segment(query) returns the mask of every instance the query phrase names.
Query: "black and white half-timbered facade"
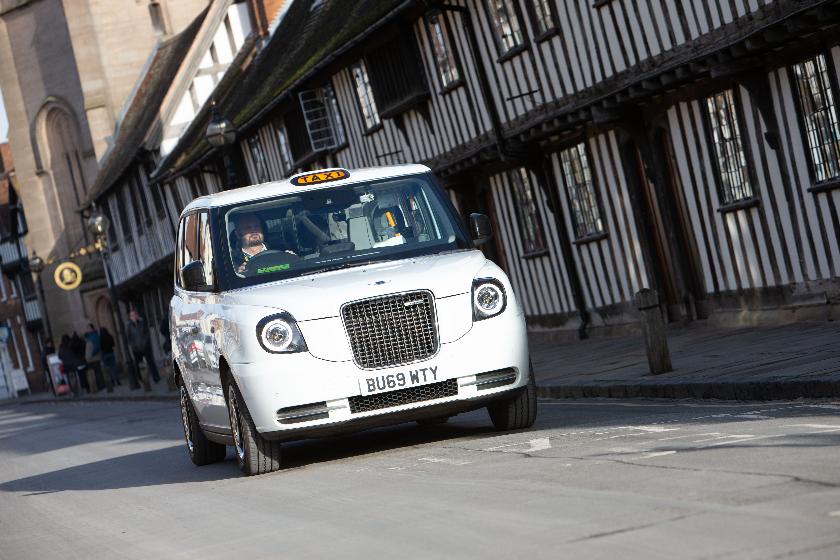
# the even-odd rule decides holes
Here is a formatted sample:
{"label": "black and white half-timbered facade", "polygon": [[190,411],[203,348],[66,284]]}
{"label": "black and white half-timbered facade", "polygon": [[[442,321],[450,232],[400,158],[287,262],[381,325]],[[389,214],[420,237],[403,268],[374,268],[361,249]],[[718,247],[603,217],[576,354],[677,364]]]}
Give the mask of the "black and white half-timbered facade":
{"label": "black and white half-timbered facade", "polygon": [[[293,0],[269,36],[245,42],[251,54],[237,57],[171,149],[138,153],[132,171],[103,186],[95,202],[112,213],[115,281],[125,300],[165,296],[171,277],[173,239],[178,212],[191,198],[223,188],[280,179],[298,171],[329,166],[352,168],[409,162],[426,163],[441,177],[457,209],[465,216],[476,211],[491,215],[496,242],[485,249],[509,272],[533,327],[577,329],[634,322],[633,295],[642,288],[656,288],[666,316],[673,321],[773,309],[778,314],[810,305],[829,313],[840,297],[840,0],[358,0]],[[238,131],[234,144],[212,149],[203,136],[210,118],[226,116]]]}

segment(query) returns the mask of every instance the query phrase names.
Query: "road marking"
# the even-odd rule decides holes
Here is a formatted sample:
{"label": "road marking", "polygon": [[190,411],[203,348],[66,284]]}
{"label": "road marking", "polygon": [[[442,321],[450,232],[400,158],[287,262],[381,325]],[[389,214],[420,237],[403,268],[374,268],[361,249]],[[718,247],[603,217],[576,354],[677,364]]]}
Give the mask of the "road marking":
{"label": "road marking", "polygon": [[[546,438],[538,438],[527,441],[501,445],[484,449],[484,451],[496,451],[516,453],[532,453],[544,450],[551,449],[551,444],[549,438],[545,437]],[[513,447],[519,447],[520,446],[528,446],[528,449],[523,450],[515,449],[506,449]]]}
{"label": "road marking", "polygon": [[681,428],[675,428],[656,425],[648,425],[644,426],[621,426],[616,429],[639,430],[644,432],[653,433],[659,433],[673,431],[677,431]]}
{"label": "road marking", "polygon": [[706,438],[705,439],[693,440],[692,443],[700,443],[710,441],[725,439],[748,439],[756,437],[748,434],[740,435],[718,434],[716,437]]}
{"label": "road marking", "polygon": [[667,441],[687,438],[692,437],[702,436],[717,435],[721,434],[716,432],[714,433],[689,434],[678,436],[674,436],[662,438],[657,438],[656,442],[657,441]]}
{"label": "road marking", "polygon": [[675,450],[667,450],[669,451],[653,452],[647,453],[641,456],[640,459],[648,459],[675,454],[678,452]]}
{"label": "road marking", "polygon": [[840,517],[840,510],[836,510],[828,513],[828,516],[833,517]]}
{"label": "road marking", "polygon": [[792,424],[784,426],[786,427],[801,427],[817,429],[829,429],[840,430],[840,425],[818,424],[809,424]]}
{"label": "road marking", "polygon": [[469,461],[461,461],[453,459],[438,457],[424,457],[417,460],[431,463],[435,463],[446,464],[456,466],[462,466],[467,465],[472,463]]}

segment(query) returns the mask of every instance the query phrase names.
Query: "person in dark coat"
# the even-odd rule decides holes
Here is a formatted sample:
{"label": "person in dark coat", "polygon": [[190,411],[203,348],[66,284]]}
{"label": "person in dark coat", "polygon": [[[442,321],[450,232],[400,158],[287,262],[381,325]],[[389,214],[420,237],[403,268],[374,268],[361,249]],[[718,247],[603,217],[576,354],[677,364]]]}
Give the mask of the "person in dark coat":
{"label": "person in dark coat", "polygon": [[70,338],[70,349],[74,357],[75,369],[75,373],[82,388],[83,388],[88,392],[90,392],[86,376],[87,365],[85,361],[85,354],[86,342],[75,330]]}
{"label": "person in dark coat", "polygon": [[116,362],[115,345],[115,340],[106,327],[102,326],[99,332],[102,366],[110,376],[113,384],[119,386],[121,385],[120,378],[120,372]]}
{"label": "person in dark coat", "polygon": [[[69,381],[72,386],[74,386],[76,382],[76,373],[78,364],[76,356],[72,349],[71,338],[66,334],[62,335],[58,351],[58,357],[62,362],[65,376]],[[78,386],[74,389],[78,390]]]}
{"label": "person in dark coat", "polygon": [[126,326],[126,336],[129,347],[133,355],[138,372],[139,378],[139,366],[141,361],[145,359],[149,371],[155,383],[160,382],[160,377],[152,351],[148,327],[144,319],[140,317],[136,310],[132,309],[129,314],[129,320]]}

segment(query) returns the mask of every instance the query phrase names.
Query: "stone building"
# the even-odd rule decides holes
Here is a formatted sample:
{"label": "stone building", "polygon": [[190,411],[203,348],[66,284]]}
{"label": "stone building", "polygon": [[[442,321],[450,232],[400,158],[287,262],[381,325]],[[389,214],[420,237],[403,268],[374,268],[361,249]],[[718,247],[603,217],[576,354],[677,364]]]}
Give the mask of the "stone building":
{"label": "stone building", "polygon": [[[121,108],[136,89],[136,83],[155,45],[182,31],[207,4],[207,0],[138,0],[120,1],[70,0],[0,0],[0,88],[3,92],[9,121],[9,140],[14,158],[20,197],[26,208],[29,226],[26,241],[31,253],[56,262],[91,242],[81,209],[97,174],[99,160],[108,155],[122,119]],[[42,272],[46,303],[55,335],[82,330],[87,319],[114,328],[100,261],[95,256],[82,260],[85,281],[79,290],[63,293],[51,280],[52,266]]]}

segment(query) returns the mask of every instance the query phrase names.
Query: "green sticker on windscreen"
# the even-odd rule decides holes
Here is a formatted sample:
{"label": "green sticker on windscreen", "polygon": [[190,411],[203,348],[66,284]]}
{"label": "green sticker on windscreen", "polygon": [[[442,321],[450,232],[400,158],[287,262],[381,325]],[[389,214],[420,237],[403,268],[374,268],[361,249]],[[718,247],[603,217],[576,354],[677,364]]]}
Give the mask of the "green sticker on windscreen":
{"label": "green sticker on windscreen", "polygon": [[290,269],[290,264],[280,264],[272,266],[260,268],[257,269],[257,274],[260,274],[276,272]]}

